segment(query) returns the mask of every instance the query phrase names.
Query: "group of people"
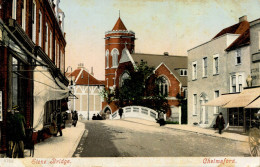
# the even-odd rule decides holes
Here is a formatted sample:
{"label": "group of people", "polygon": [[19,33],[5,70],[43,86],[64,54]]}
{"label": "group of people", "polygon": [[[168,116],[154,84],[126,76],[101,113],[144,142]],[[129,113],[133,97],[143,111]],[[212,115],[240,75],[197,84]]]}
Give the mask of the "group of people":
{"label": "group of people", "polygon": [[97,116],[94,114],[93,113],[92,120],[102,120],[102,118],[98,113]]}

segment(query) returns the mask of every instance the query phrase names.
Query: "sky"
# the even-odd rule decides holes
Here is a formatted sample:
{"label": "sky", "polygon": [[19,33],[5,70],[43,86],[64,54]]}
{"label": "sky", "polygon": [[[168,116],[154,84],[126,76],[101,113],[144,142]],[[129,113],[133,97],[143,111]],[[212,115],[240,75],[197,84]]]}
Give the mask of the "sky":
{"label": "sky", "polygon": [[137,39],[135,42],[135,52],[139,53],[162,54],[167,51],[171,55],[187,55],[187,50],[206,42],[213,38],[219,31],[234,24],[238,23],[239,16],[247,15],[248,22],[260,18],[260,0],[61,0],[60,7],[65,12],[65,22],[66,42],[67,40],[65,66],[70,66],[75,70],[79,63],[84,63],[85,67],[90,70],[92,66],[94,70],[94,75],[97,79],[104,80],[105,66],[105,32],[112,30],[119,16],[120,9],[120,17],[128,30],[134,31]]}

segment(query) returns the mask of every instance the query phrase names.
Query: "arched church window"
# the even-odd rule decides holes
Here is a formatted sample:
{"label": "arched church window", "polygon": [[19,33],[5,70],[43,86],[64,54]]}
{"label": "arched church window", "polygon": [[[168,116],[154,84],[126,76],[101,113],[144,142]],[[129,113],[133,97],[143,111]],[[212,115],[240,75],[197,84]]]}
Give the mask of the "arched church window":
{"label": "arched church window", "polygon": [[106,55],[106,68],[109,68],[109,50],[107,48],[106,52],[105,57]]}
{"label": "arched church window", "polygon": [[158,85],[159,89],[159,93],[162,95],[167,96],[169,91],[169,83],[167,79],[165,77],[161,76],[159,79],[159,84]]}
{"label": "arched church window", "polygon": [[126,71],[121,75],[120,80],[120,87],[122,87],[124,83],[124,81],[130,77],[129,73]]}
{"label": "arched church window", "polygon": [[118,49],[114,48],[111,52],[112,58],[112,67],[117,67],[118,65],[118,57],[119,53]]}

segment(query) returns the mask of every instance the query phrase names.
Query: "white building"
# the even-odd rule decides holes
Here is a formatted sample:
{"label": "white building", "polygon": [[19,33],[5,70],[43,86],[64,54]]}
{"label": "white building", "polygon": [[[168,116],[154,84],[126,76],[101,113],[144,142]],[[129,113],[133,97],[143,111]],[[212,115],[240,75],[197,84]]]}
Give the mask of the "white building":
{"label": "white building", "polygon": [[222,112],[226,122],[232,122],[234,126],[240,126],[240,120],[243,126],[243,119],[239,118],[244,115],[237,112],[229,112],[225,109],[217,107],[208,107],[203,105],[209,101],[216,98],[225,93],[238,93],[242,91],[244,87],[247,87],[246,79],[250,74],[251,61],[250,48],[250,24],[247,20],[246,16],[239,18],[239,23],[233,25],[222,30],[211,40],[193,48],[188,51],[188,124],[198,123],[201,127],[212,127],[219,112]]}
{"label": "white building", "polygon": [[100,93],[104,88],[104,81],[97,80],[94,76],[93,71],[90,73],[87,71],[83,64],[79,64],[78,68],[71,73],[70,72],[67,76],[68,79],[73,81],[73,85],[70,85],[70,90],[71,88],[72,92],[77,98],[74,98],[70,99],[69,104],[69,110],[72,111],[77,111],[79,116],[83,118],[83,119],[87,119],[91,120],[93,115],[99,113],[102,109],[102,101],[103,101],[102,97]]}

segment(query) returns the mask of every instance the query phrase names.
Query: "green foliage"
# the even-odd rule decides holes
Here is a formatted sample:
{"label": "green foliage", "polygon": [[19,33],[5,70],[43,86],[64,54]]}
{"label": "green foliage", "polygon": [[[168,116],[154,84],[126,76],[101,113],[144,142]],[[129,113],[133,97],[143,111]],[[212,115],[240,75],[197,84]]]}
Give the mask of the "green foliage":
{"label": "green foliage", "polygon": [[154,74],[154,69],[153,67],[149,67],[146,62],[142,61],[141,62],[141,63],[136,66],[135,70],[129,72],[130,77],[124,80],[123,84],[120,88],[116,88],[115,91],[115,96],[116,104],[118,107],[122,107],[132,105],[138,105],[148,107],[153,109],[157,111],[157,112],[162,111],[165,113],[169,110],[169,106],[168,101],[166,98],[168,96],[164,95],[161,95],[159,92],[158,85],[160,78],[159,79],[155,73]]}

